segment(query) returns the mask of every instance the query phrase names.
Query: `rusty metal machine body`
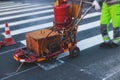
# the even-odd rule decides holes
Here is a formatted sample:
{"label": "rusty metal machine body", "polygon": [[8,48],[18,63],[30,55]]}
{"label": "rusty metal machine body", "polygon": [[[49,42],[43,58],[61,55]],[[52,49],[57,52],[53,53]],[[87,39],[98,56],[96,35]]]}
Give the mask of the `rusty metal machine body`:
{"label": "rusty metal machine body", "polygon": [[[72,4],[68,4],[68,1],[64,0],[56,0],[54,7],[54,17],[53,26],[46,29],[44,29],[36,31],[31,32],[26,34],[26,39],[27,47],[23,48],[20,49],[15,51],[13,56],[16,61],[21,62],[39,62],[45,60],[49,60],[55,58],[57,58],[58,55],[63,53],[67,51],[71,52],[70,53],[70,56],[72,56],[74,57],[79,55],[80,51],[78,47],[76,45],[77,41],[76,40],[76,36],[78,24],[77,23],[76,25],[77,21],[75,21],[81,17],[82,4],[82,0],[78,1],[81,3],[76,5]],[[75,12],[76,10],[76,14]]]}

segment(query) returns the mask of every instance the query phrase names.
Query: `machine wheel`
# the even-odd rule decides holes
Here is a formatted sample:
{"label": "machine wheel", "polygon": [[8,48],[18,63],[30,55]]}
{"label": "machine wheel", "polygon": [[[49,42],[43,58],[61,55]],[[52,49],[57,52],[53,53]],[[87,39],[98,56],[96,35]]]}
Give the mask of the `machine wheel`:
{"label": "machine wheel", "polygon": [[80,49],[76,46],[74,46],[69,49],[70,57],[77,57],[80,53]]}

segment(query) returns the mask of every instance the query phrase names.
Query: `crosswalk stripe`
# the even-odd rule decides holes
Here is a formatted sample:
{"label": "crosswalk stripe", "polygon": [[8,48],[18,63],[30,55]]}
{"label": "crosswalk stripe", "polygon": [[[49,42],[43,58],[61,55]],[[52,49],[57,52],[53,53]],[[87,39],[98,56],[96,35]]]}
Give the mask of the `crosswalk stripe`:
{"label": "crosswalk stripe", "polygon": [[[97,25],[99,25],[99,21],[96,21],[96,25],[92,25],[91,23],[93,23],[94,24],[95,22],[91,22],[86,24],[87,24],[81,25],[78,27],[78,32],[83,31],[83,30],[88,30],[88,29],[91,29],[97,27]],[[25,43],[25,40],[21,41],[25,45],[26,43]],[[17,31],[16,32],[19,32],[23,30]],[[41,27],[41,29],[45,27]],[[11,35],[15,35],[15,33]],[[48,28],[50,25],[48,25]],[[40,28],[38,28],[39,30]],[[46,23],[45,23],[44,26]],[[90,25],[88,26],[88,25]],[[32,28],[32,27],[31,28]],[[31,29],[32,30],[32,29]],[[4,33],[3,33],[4,34]]]}
{"label": "crosswalk stripe", "polygon": [[[19,21],[9,23],[9,26],[20,25],[21,24],[33,22],[39,20],[40,20],[44,19],[43,20],[48,18],[46,17],[50,18],[53,18],[54,15],[48,15],[50,16],[45,16],[31,19]],[[85,16],[84,19],[96,16],[99,16],[101,14],[97,12],[94,13],[90,13]],[[4,26],[4,24],[0,24],[0,28],[3,28]],[[98,26],[97,24],[95,25]],[[96,23],[98,22],[94,22]],[[92,23],[91,24],[92,26]],[[86,25],[87,25],[87,24],[86,23]],[[82,26],[81,25],[81,27],[82,27]],[[84,26],[83,25],[83,27],[84,27]],[[89,27],[89,26],[88,25],[88,27]]]}
{"label": "crosswalk stripe", "polygon": [[[5,15],[7,14],[10,14],[15,13],[22,12],[22,10],[24,11],[27,10],[28,11],[33,9],[37,9],[36,10],[41,8],[42,6],[39,4],[34,5],[30,5],[26,4],[27,5],[17,7],[16,9],[16,7],[10,8],[5,9],[1,10],[0,11],[3,11],[12,10],[8,12],[9,13],[5,12],[1,13]],[[44,7],[51,6],[52,8],[52,5],[47,5]],[[18,10],[16,11],[11,11],[13,10]],[[21,11],[20,9],[22,9]]]}
{"label": "crosswalk stripe", "polygon": [[30,8],[29,8],[18,10],[14,11],[4,12],[0,14],[1,16],[4,15],[16,13],[27,11],[36,10],[48,8],[54,7],[52,6],[49,5],[49,6],[38,7],[34,8],[36,7]]}
{"label": "crosswalk stripe", "polygon": [[9,10],[18,9],[30,7],[34,7],[39,6],[38,4],[34,5],[26,4],[22,4],[24,5],[17,5],[14,7],[8,8],[4,8],[0,10],[1,11],[5,11]]}
{"label": "crosswalk stripe", "polygon": [[100,25],[100,21],[99,20],[97,21],[92,22],[79,26],[81,28],[78,28],[78,31],[83,31],[89,29],[94,28]]}
{"label": "crosswalk stripe", "polygon": [[15,3],[13,2],[6,2],[0,1],[0,5],[6,4]]}
{"label": "crosswalk stripe", "polygon": [[27,5],[31,5],[28,3],[24,4],[20,3],[14,3],[14,6],[13,4],[9,5],[6,6],[6,5],[1,6],[0,4],[0,9],[2,9],[14,7]]}
{"label": "crosswalk stripe", "polygon": [[0,3],[5,3],[14,2],[12,1],[2,1],[4,0],[0,1]]}
{"label": "crosswalk stripe", "polygon": [[1,5],[0,9],[4,9],[2,10],[10,8],[8,9],[13,8],[17,7],[15,8],[26,6],[34,6],[32,7],[37,6],[42,6],[49,5],[53,5],[53,3],[49,3],[39,4],[25,3],[24,4],[20,3],[16,3],[21,5],[15,5],[17,4],[12,5],[8,6],[10,5],[2,7]]}
{"label": "crosswalk stripe", "polygon": [[[13,26],[22,24],[29,23],[37,21],[46,19],[53,18],[53,15],[48,15],[50,16],[44,16],[36,18],[26,20],[18,21],[10,23],[9,22],[9,26]],[[4,28],[4,24],[2,24],[1,23],[0,28]]]}
{"label": "crosswalk stripe", "polygon": [[101,13],[99,12],[95,12],[93,13],[89,13],[82,19],[87,18],[95,17],[101,15]]}
{"label": "crosswalk stripe", "polygon": [[28,16],[36,15],[46,13],[53,12],[53,9],[51,9],[47,10],[41,11],[29,13],[17,15],[6,17],[1,18],[0,20],[2,21],[3,20],[7,20],[17,18]]}
{"label": "crosswalk stripe", "polygon": [[[97,35],[92,37],[79,41],[77,44],[77,46],[79,46],[81,50],[84,50],[90,48],[99,44],[103,42],[102,37],[101,35]],[[113,31],[110,31],[109,34],[112,39],[113,37]]]}
{"label": "crosswalk stripe", "polygon": [[[48,23],[37,25],[29,27],[16,30],[12,31],[11,30],[11,35],[15,35],[27,32],[36,30],[49,27],[53,24],[53,22],[49,22],[51,23]],[[4,33],[1,34],[6,35]]]}

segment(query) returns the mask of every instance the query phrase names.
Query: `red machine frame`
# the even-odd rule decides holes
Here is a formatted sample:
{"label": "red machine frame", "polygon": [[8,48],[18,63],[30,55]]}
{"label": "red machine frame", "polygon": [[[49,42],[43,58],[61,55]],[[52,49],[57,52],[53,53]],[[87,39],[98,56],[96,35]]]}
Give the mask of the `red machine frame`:
{"label": "red machine frame", "polygon": [[[55,21],[54,20],[54,24],[50,29],[50,30],[55,31],[57,31],[61,36],[61,40],[60,40],[55,43],[51,44],[51,45],[49,49],[49,54],[42,56],[40,56],[36,55],[36,53],[30,50],[26,47],[20,49],[15,51],[13,56],[16,61],[21,62],[29,62],[27,63],[34,62],[39,62],[45,60],[50,60],[58,57],[58,55],[63,53],[69,51],[71,57],[75,57],[79,55],[80,54],[80,50],[76,45],[77,41],[76,40],[76,35],[78,27],[78,25],[81,20],[84,16],[82,18],[81,16],[82,2],[84,1],[80,0],[80,2],[77,16],[76,18],[71,15],[70,16],[68,19],[68,22],[70,19],[70,24],[69,21],[67,25],[66,22],[62,23],[61,22],[59,23]],[[58,8],[64,5],[66,6],[68,1],[66,0],[55,0],[59,2],[58,5],[57,3]],[[53,45],[57,45],[57,47],[55,48],[50,48],[53,47]],[[85,14],[90,10],[89,8]],[[60,27],[62,26],[62,28],[58,28]],[[56,6],[55,4],[54,8]],[[49,32],[48,36],[50,34]],[[57,49],[57,50],[54,49],[58,48]],[[73,10],[73,5],[72,7]],[[73,4],[73,2],[71,3]],[[47,36],[46,37],[47,39]]]}

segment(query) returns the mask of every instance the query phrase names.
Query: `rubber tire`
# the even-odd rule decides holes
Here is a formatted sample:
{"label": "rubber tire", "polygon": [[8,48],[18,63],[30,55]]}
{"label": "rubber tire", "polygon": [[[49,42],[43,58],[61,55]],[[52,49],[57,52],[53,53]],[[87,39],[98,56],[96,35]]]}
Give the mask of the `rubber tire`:
{"label": "rubber tire", "polygon": [[80,49],[76,46],[74,46],[70,48],[69,51],[70,57],[75,57],[79,56],[80,52]]}

